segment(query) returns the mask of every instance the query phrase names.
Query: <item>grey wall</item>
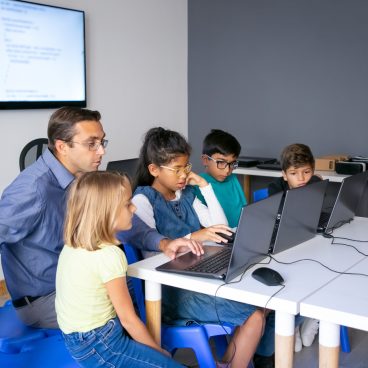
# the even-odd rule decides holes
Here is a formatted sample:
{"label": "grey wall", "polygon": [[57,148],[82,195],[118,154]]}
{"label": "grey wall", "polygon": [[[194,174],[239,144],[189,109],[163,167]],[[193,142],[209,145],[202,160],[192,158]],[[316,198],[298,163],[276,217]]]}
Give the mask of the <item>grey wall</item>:
{"label": "grey wall", "polygon": [[[283,146],[295,142],[302,142],[310,145],[315,155],[334,153],[368,154],[367,140],[368,108],[368,1],[362,0],[188,0],[189,30],[188,70],[189,86],[189,138],[194,148],[193,155],[199,156],[203,137],[213,128],[223,128],[237,136],[243,147],[242,154],[278,156]],[[198,165],[199,160],[194,156],[192,161]]]}

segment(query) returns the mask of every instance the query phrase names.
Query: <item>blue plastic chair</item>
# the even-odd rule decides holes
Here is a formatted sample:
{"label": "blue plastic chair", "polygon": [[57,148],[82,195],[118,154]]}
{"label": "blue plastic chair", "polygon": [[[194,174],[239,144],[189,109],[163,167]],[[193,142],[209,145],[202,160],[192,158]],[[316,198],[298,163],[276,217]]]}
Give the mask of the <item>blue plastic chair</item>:
{"label": "blue plastic chair", "polygon": [[346,353],[350,353],[351,352],[350,339],[349,341],[348,328],[345,326],[340,326],[340,337],[341,351]]}
{"label": "blue plastic chair", "polygon": [[[348,328],[345,326],[341,326],[340,329],[340,339],[341,351],[346,353],[350,353],[351,349],[348,332]],[[262,188],[264,189],[260,189],[253,192],[253,202],[256,202],[260,200],[264,199],[268,197],[268,188]]]}
{"label": "blue plastic chair", "polygon": [[9,353],[19,353],[25,344],[37,340],[41,340],[53,335],[60,335],[61,331],[57,329],[40,329],[27,326],[19,319],[13,306],[10,300],[5,303],[3,307],[0,307],[0,352]]}
{"label": "blue plastic chair", "polygon": [[45,339],[30,341],[24,344],[20,352],[16,353],[8,353],[0,352],[0,367],[22,368],[31,367],[54,368],[77,368],[79,366],[73,359],[65,346],[62,336],[60,334],[45,338]]}
{"label": "blue plastic chair", "polygon": [[268,188],[264,188],[257,190],[253,192],[253,202],[255,202],[259,201],[268,197]]}
{"label": "blue plastic chair", "polygon": [[[188,326],[163,326],[162,331],[162,346],[172,354],[179,348],[191,348],[195,353],[199,366],[203,368],[216,368],[216,364],[214,360],[209,342],[209,338],[213,337],[215,341],[216,353],[221,358],[225,352],[227,345],[226,335],[231,335],[234,331],[234,326],[226,325],[209,324],[203,325],[192,324]],[[136,302],[142,303],[138,308],[139,312],[143,310],[143,315],[145,319],[144,297],[142,284],[142,280],[132,278]],[[124,247],[127,259],[129,264],[134,263],[142,259],[140,252],[134,247],[125,243]],[[140,317],[143,319],[141,313]]]}

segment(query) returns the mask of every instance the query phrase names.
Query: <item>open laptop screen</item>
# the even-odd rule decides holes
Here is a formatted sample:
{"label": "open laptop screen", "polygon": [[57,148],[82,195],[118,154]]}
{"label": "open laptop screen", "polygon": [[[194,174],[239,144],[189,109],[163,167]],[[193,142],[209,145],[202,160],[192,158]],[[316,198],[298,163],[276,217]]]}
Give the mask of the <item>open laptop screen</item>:
{"label": "open laptop screen", "polygon": [[228,282],[243,272],[249,265],[257,263],[267,255],[278,211],[283,193],[277,193],[277,194],[247,206],[243,208],[235,237],[232,253],[228,270],[224,281]]}
{"label": "open laptop screen", "polygon": [[317,228],[328,180],[324,180],[298,188],[288,190],[286,194],[274,243],[270,250],[273,253],[277,253],[308,240],[315,236]]}

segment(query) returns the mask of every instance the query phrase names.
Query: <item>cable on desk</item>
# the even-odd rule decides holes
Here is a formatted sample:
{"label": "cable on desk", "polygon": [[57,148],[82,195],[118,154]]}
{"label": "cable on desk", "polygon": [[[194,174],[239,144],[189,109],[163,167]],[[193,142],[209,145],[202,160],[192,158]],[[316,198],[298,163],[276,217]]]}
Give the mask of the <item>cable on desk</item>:
{"label": "cable on desk", "polygon": [[305,261],[308,261],[316,263],[320,265],[330,271],[337,274],[344,275],[359,276],[363,276],[368,277],[368,274],[358,273],[350,272],[346,272],[335,270],[325,265],[321,262],[314,259],[306,258],[293,261],[289,262],[285,262],[277,260],[274,256],[270,255],[269,256],[277,263],[282,264],[289,265]]}
{"label": "cable on desk", "polygon": [[[251,264],[245,268],[245,269],[241,274],[239,280],[227,282],[225,282],[219,285],[215,292],[215,310],[219,325],[222,327],[227,336],[229,336],[229,334],[225,328],[223,323],[220,318],[218,311],[216,301],[217,303],[217,295],[220,288],[226,285],[235,284],[239,283],[243,278],[246,272],[252,267],[256,265],[268,265],[271,261],[271,259],[268,254],[264,254],[265,257],[269,257],[269,258],[267,262],[259,262]],[[225,363],[227,368],[230,368],[231,364],[236,352],[236,346],[235,342],[233,342],[234,348],[234,350],[231,358],[229,362]],[[264,307],[264,315],[262,328],[261,330],[263,331],[265,327],[265,316],[266,310]],[[266,306],[273,296],[277,294],[280,290],[279,290],[274,294],[273,294],[267,302]],[[283,287],[285,287],[284,284]]]}

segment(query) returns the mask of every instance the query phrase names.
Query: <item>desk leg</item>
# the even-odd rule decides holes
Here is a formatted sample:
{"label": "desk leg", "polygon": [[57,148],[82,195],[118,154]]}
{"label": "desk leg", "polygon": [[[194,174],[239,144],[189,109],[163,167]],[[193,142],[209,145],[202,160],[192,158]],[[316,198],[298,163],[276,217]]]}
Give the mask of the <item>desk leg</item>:
{"label": "desk leg", "polygon": [[294,346],[295,316],[291,314],[279,311],[276,311],[275,332],[275,368],[293,368]]}
{"label": "desk leg", "polygon": [[146,320],[147,327],[156,342],[160,345],[161,343],[161,284],[145,280],[145,288],[146,310]]}
{"label": "desk leg", "polygon": [[340,341],[340,326],[329,322],[320,321],[319,330],[319,368],[338,368],[339,361]]}
{"label": "desk leg", "polygon": [[248,175],[240,175],[238,176],[242,184],[244,193],[248,204],[251,203],[250,188],[250,176]]}

